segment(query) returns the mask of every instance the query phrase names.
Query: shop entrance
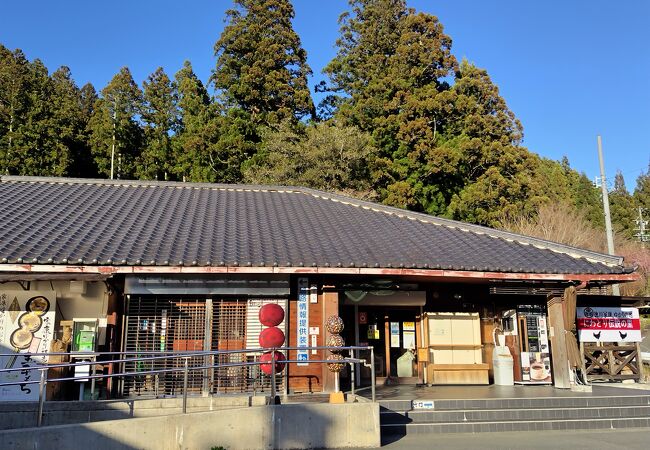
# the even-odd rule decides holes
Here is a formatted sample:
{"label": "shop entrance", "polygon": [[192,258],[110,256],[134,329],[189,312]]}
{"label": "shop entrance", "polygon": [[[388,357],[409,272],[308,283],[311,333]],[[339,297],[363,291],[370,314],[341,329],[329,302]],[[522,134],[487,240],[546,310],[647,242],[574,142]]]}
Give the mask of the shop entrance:
{"label": "shop entrance", "polygon": [[[417,358],[417,349],[421,339],[420,315],[425,301],[425,292],[396,292],[391,295],[377,295],[369,294],[359,301],[355,302],[347,298],[340,312],[346,325],[345,334],[346,343],[359,346],[372,346],[374,350],[376,382],[379,384],[383,383],[416,384],[422,382],[423,375],[419,369]],[[370,386],[370,369],[360,366],[356,375],[356,386]],[[360,356],[370,359],[370,350]]]}

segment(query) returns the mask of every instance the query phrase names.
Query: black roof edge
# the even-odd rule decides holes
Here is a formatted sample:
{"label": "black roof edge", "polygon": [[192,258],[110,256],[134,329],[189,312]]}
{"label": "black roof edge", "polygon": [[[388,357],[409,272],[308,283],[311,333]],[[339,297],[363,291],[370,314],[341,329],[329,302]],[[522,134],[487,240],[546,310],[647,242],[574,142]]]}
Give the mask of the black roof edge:
{"label": "black roof edge", "polygon": [[[517,242],[526,245],[531,245],[599,262],[608,265],[623,266],[624,257],[596,252],[579,248],[542,239],[487,227],[434,216],[393,207],[358,199],[344,195],[297,186],[262,185],[204,183],[148,180],[137,180],[78,178],[31,176],[0,175],[0,182],[23,182],[56,184],[84,184],[114,186],[140,186],[207,189],[242,191],[295,192],[378,211],[393,215],[402,216],[436,225],[445,226],[475,233]],[[625,268],[625,273],[632,273],[634,269]]]}

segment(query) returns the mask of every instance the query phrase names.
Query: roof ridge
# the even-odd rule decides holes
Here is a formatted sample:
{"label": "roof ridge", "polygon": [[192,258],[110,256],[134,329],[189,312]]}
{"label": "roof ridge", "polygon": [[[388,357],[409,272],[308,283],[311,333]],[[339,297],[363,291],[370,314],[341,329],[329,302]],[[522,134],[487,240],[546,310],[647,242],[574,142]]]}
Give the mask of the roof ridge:
{"label": "roof ridge", "polygon": [[623,258],[619,256],[604,254],[534,237],[444,218],[359,199],[342,194],[328,192],[300,186],[265,185],[211,183],[183,182],[178,181],[103,179],[55,177],[0,175],[0,182],[56,183],[61,184],[78,184],[116,186],[157,187],[219,190],[244,191],[257,192],[262,191],[284,193],[300,193],[314,197],[346,204],[387,214],[460,230],[515,242],[522,245],[529,245],[567,255],[576,259],[582,258],[610,265],[623,266]]}
{"label": "roof ridge", "polygon": [[67,184],[102,185],[113,186],[131,186],[181,188],[199,188],[215,190],[229,190],[258,191],[262,190],[283,192],[290,191],[301,191],[307,188],[295,186],[267,185],[240,184],[217,183],[150,180],[114,179],[86,178],[62,177],[28,176],[6,175],[0,175],[0,182],[25,182],[34,183]]}

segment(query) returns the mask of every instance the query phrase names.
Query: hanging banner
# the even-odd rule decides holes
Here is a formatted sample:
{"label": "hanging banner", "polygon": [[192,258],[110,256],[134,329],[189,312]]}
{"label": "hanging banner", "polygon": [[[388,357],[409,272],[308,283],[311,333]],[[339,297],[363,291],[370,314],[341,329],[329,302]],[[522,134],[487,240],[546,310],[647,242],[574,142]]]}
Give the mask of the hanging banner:
{"label": "hanging banner", "polygon": [[[26,382],[40,379],[40,372],[28,368],[47,362],[47,357],[30,357],[24,353],[42,353],[50,351],[50,345],[54,335],[56,303],[56,295],[54,291],[0,291],[0,353],[9,355],[0,357],[0,368],[6,369],[13,368],[20,368],[24,370],[8,372],[0,372],[0,383]],[[0,387],[0,401],[38,401],[38,384],[21,384]]]}
{"label": "hanging banner", "polygon": [[[298,285],[297,318],[297,347],[309,347],[309,304],[310,290],[307,278],[298,278]],[[299,366],[307,366],[309,358],[308,350],[297,350],[297,361],[305,361],[296,364]]]}
{"label": "hanging banner", "polygon": [[577,326],[579,333],[579,338],[581,342],[641,342],[642,339],[641,334],[639,314],[638,308],[626,307],[577,307]]}

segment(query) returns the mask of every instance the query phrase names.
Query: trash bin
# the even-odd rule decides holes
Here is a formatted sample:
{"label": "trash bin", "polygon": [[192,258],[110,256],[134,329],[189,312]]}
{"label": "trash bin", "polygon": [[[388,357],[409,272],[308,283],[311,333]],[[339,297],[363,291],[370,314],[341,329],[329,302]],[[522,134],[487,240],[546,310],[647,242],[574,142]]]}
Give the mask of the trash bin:
{"label": "trash bin", "polygon": [[514,363],[513,358],[508,347],[504,346],[495,346],[493,354],[494,385],[509,386],[514,385],[514,373],[513,369]]}
{"label": "trash bin", "polygon": [[411,351],[407,350],[404,354],[397,359],[397,377],[413,377],[413,361],[415,357]]}

